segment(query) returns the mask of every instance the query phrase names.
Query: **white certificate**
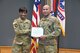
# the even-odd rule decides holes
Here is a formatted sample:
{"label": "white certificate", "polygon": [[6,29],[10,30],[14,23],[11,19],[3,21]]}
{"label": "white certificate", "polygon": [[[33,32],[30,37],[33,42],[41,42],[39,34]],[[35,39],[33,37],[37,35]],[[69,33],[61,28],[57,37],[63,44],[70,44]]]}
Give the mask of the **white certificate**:
{"label": "white certificate", "polygon": [[41,27],[32,27],[31,34],[32,37],[38,37],[43,36],[43,28]]}

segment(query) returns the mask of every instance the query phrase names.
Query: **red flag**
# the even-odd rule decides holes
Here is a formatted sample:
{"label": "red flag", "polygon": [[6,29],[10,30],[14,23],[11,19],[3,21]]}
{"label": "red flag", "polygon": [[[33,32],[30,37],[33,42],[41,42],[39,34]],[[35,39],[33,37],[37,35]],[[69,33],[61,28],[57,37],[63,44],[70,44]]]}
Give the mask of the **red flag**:
{"label": "red flag", "polygon": [[57,0],[50,0],[51,2],[51,11],[52,11],[56,12],[57,8],[56,9],[57,5]]}
{"label": "red flag", "polygon": [[[40,0],[34,0],[33,10],[32,17],[32,27],[38,27],[38,26],[40,19],[40,4],[41,4]],[[37,47],[38,49],[37,40],[36,38],[33,38],[31,42],[31,49],[30,53],[37,53]]]}

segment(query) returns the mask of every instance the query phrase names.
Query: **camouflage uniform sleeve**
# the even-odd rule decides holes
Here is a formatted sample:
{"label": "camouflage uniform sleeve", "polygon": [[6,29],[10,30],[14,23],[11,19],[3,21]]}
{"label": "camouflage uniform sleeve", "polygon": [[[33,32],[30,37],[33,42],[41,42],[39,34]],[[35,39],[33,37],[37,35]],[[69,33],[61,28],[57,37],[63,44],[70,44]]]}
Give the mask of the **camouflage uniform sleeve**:
{"label": "camouflage uniform sleeve", "polygon": [[28,25],[29,28],[27,29],[21,30],[19,25],[17,21],[18,20],[14,20],[13,25],[14,29],[17,35],[18,34],[25,34],[29,33],[30,35],[29,31],[30,32],[30,27],[32,26],[30,26],[31,24],[29,21],[29,27]]}
{"label": "camouflage uniform sleeve", "polygon": [[[28,22],[29,25],[28,25],[28,27],[26,27],[26,29],[25,30],[20,30],[20,32],[22,32],[23,34],[31,34],[31,22],[30,21]],[[27,25],[26,26],[27,26]]]}
{"label": "camouflage uniform sleeve", "polygon": [[16,34],[19,34],[19,27],[17,21],[18,20],[14,20],[13,25],[14,30]]}
{"label": "camouflage uniform sleeve", "polygon": [[53,35],[55,36],[59,36],[61,32],[60,23],[58,19],[56,17],[55,19],[54,28]]}
{"label": "camouflage uniform sleeve", "polygon": [[[60,24],[59,20],[55,17],[54,19],[54,23],[53,21],[54,25],[53,23],[50,29],[52,32],[51,32],[46,36],[50,37],[54,36],[55,37],[59,36],[61,32],[60,25]],[[52,31],[52,29],[53,29],[53,30]]]}

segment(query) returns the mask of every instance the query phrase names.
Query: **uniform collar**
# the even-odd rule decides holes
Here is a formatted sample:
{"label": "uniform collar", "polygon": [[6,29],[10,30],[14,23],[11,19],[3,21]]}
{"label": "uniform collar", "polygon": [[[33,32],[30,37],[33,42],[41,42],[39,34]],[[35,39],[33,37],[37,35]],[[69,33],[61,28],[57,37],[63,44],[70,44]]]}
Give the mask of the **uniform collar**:
{"label": "uniform collar", "polygon": [[44,16],[44,18],[48,18],[52,15],[50,14],[46,16]]}
{"label": "uniform collar", "polygon": [[27,19],[23,20],[19,17],[19,20],[21,20],[21,22],[25,22],[26,20]]}

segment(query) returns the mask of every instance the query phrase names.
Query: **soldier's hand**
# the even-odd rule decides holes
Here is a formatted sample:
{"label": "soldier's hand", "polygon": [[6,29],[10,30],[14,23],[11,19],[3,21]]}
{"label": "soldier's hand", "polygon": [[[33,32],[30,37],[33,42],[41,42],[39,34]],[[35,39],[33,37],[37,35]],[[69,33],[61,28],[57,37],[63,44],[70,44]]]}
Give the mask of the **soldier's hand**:
{"label": "soldier's hand", "polygon": [[45,40],[46,38],[46,36],[44,35],[40,37],[40,40]]}

